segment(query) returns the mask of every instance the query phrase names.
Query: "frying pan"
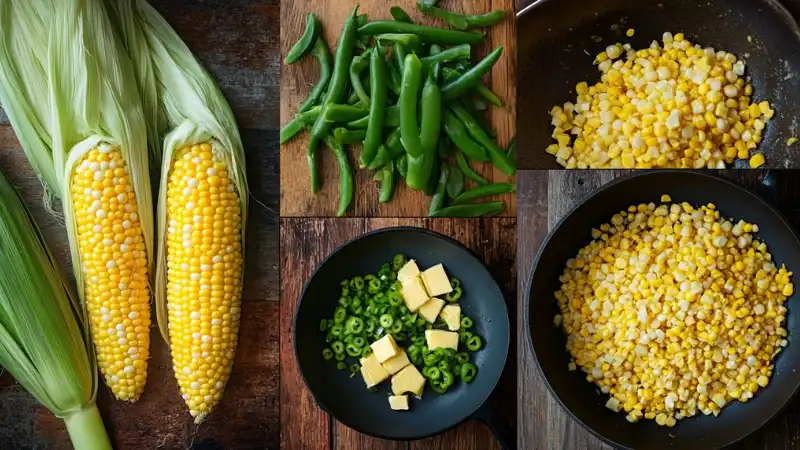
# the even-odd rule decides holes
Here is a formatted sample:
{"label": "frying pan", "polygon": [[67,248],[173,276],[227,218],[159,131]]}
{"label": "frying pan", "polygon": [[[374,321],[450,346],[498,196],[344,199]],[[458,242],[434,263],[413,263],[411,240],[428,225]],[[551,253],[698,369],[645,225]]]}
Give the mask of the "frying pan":
{"label": "frying pan", "polygon": [[[553,319],[559,309],[553,295],[560,287],[558,279],[567,261],[591,241],[590,229],[610,220],[611,216],[633,204],[653,202],[658,203],[662,194],[668,193],[674,202],[687,202],[698,205],[714,202],[724,217],[758,224],[759,230],[754,237],[766,243],[777,265],[785,264],[790,271],[800,269],[800,243],[792,228],[778,212],[756,195],[734,184],[706,173],[676,170],[646,172],[613,181],[587,196],[554,227],[541,246],[532,268],[525,300],[525,330],[542,376],[553,395],[572,417],[603,440],[623,448],[650,449],[709,449],[723,447],[739,440],[762,426],[788,403],[800,385],[800,345],[797,338],[800,309],[795,305],[797,293],[787,300],[788,345],[776,357],[774,374],[768,386],[760,391],[747,403],[734,402],[725,407],[718,417],[700,415],[679,421],[675,428],[661,427],[650,420],[643,420],[635,424],[628,423],[624,414],[611,411],[604,406],[607,396],[595,389],[595,385],[586,381],[581,371],[569,371],[565,336],[561,328],[553,326]],[[771,173],[760,186],[767,192],[776,188]]]}
{"label": "frying pan", "polygon": [[[594,56],[614,42],[628,42],[635,48],[647,48],[654,39],[660,42],[663,32],[684,32],[689,41],[731,52],[744,59],[747,65],[747,75],[752,78],[755,100],[769,100],[777,114],[769,121],[759,150],[767,157],[766,167],[800,167],[800,157],[786,145],[786,138],[800,134],[800,55],[800,29],[792,16],[800,18],[800,0],[787,0],[782,4],[775,0],[536,0],[518,13],[518,119],[519,147],[519,167],[543,169],[560,168],[553,156],[545,153],[545,147],[553,142],[550,111],[553,107],[575,99],[575,85],[583,80],[592,84],[599,81],[599,71],[593,64]],[[629,27],[635,29],[635,35],[630,39],[624,34]],[[748,167],[747,161],[737,161],[733,167]]]}
{"label": "frying pan", "polygon": [[[379,230],[361,236],[339,247],[319,265],[304,288],[296,311],[293,332],[295,353],[301,375],[321,408],[347,426],[365,434],[386,439],[403,440],[418,439],[440,433],[471,417],[484,421],[505,448],[514,448],[514,433],[492,410],[487,400],[498,382],[507,358],[510,340],[509,318],[502,292],[483,263],[465,247],[450,238],[419,228],[400,227]],[[448,275],[461,280],[464,294],[460,302],[463,313],[473,318],[475,331],[484,338],[485,348],[472,355],[479,372],[471,384],[459,383],[442,396],[427,387],[421,400],[413,399],[409,411],[394,411],[389,408],[387,397],[390,391],[389,383],[382,382],[377,393],[368,392],[360,375],[350,378],[348,371],[339,371],[331,361],[324,361],[321,355],[326,345],[324,333],[319,332],[319,321],[331,316],[337,301],[341,280],[375,272],[398,253],[403,253],[416,260],[422,269],[442,262]]]}

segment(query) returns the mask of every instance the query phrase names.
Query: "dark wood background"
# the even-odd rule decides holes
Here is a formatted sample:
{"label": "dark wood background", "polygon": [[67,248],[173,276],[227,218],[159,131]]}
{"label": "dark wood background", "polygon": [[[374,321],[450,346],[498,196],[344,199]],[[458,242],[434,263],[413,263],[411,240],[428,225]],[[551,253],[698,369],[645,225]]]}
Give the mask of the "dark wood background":
{"label": "dark wood background", "polygon": [[[216,78],[234,110],[243,135],[251,196],[247,241],[242,321],[233,373],[227,387],[224,399],[206,422],[196,428],[180,396],[167,349],[156,327],[152,327],[148,382],[144,395],[137,403],[116,402],[101,382],[97,399],[105,423],[116,449],[180,449],[188,447],[210,449],[279,449],[278,220],[278,128],[279,74],[278,25],[280,4],[278,0],[151,0]],[[6,373],[0,376],[0,448],[70,449],[71,445],[62,422],[42,407]],[[50,246],[67,273],[71,272],[66,237],[63,229],[42,208],[42,188],[24,157],[6,117],[0,112],[0,166],[20,191],[45,235]]]}
{"label": "dark wood background", "polygon": [[[439,436],[411,442],[397,442],[372,438],[352,430],[338,423],[317,407],[313,398],[300,376],[294,356],[291,330],[296,303],[304,284],[316,266],[334,249],[347,241],[371,230],[394,226],[414,226],[426,228],[454,238],[471,249],[485,262],[505,293],[511,317],[511,323],[515,323],[514,302],[516,298],[515,261],[516,218],[466,219],[357,219],[281,218],[281,304],[280,325],[281,347],[281,448],[287,450],[359,450],[431,450],[435,449],[486,450],[499,448],[488,428],[472,419]],[[499,384],[490,400],[511,426],[515,426],[516,398],[516,348],[512,340],[507,366]]]}
{"label": "dark wood background", "polygon": [[[503,9],[510,12],[504,21],[488,30],[484,43],[473,53],[482,56],[499,45],[504,45],[504,53],[487,78],[487,84],[507,103],[505,108],[491,108],[487,117],[498,134],[499,143],[504,146],[515,133],[515,106],[516,90],[515,75],[516,47],[513,8],[513,0],[443,0],[439,4],[447,8],[475,13],[487,12],[493,9]],[[319,151],[321,190],[315,195],[310,192],[306,157],[307,133],[304,133],[281,147],[281,217],[294,216],[335,216],[339,193],[338,170],[335,160],[324,146]],[[303,32],[307,13],[312,12],[318,16],[323,24],[323,35],[331,51],[335,51],[342,23],[355,5],[356,0],[284,0],[281,15],[281,51],[284,56]],[[372,181],[372,171],[355,169],[357,150],[352,148],[349,155],[355,171],[356,192],[348,215],[359,217],[422,217],[426,215],[429,201],[422,193],[407,189],[404,183],[400,183],[393,200],[385,204],[379,204],[377,183]],[[294,116],[298,106],[306,97],[309,91],[318,80],[318,64],[314,58],[309,57],[291,66],[283,66],[281,74],[281,101],[280,124],[287,124]],[[371,20],[390,19],[389,6],[394,5],[402,6],[417,23],[434,24],[438,21],[420,15],[415,8],[415,0],[397,0],[390,2],[379,0],[361,0],[359,13],[368,15]],[[508,180],[506,176],[489,164],[473,163],[474,168],[487,179],[499,182]],[[514,195],[505,195],[506,209],[502,216],[516,217]]]}
{"label": "dark wood background", "polygon": [[[542,241],[552,227],[582,198],[597,188],[619,176],[625,176],[627,172],[615,171],[521,171],[518,176],[518,264],[517,268],[519,297],[518,306],[518,382],[519,403],[517,423],[519,449],[611,449],[569,417],[549,393],[537,370],[525,336],[522,319],[525,289],[534,257]],[[786,410],[760,430],[731,448],[736,449],[790,450],[800,448],[800,399],[796,399]],[[779,193],[776,206],[796,228],[800,230],[800,171],[778,171]],[[722,176],[747,188],[755,188],[763,177],[764,171],[730,171],[717,172]]]}

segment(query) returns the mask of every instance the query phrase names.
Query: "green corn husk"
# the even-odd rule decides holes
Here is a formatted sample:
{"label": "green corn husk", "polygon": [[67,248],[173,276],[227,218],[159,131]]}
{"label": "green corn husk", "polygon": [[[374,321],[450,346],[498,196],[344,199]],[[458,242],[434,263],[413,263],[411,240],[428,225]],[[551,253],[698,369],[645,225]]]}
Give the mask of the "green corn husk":
{"label": "green corn husk", "polygon": [[[157,90],[145,90],[141,96],[152,99],[155,95],[166,120],[148,123],[150,129],[158,129],[158,136],[164,136],[161,147],[151,144],[151,149],[162,149],[154,158],[162,160],[157,213],[158,226],[155,291],[156,311],[162,336],[169,343],[167,300],[167,257],[166,252],[167,234],[167,183],[175,152],[187,146],[198,144],[211,144],[213,155],[227,165],[230,180],[237,190],[241,209],[241,248],[244,249],[245,224],[247,216],[248,196],[243,145],[233,113],[224,96],[210,75],[197,60],[180,37],[163,17],[146,0],[119,0],[115,9],[120,29],[127,34],[123,40],[134,62],[147,59],[141,54],[146,51],[155,74]],[[189,409],[197,424],[203,422],[210,412]],[[229,299],[237,309],[240,302],[240,291]],[[139,79],[139,87],[148,85],[148,80]],[[219,381],[224,385],[228,382],[226,378]],[[137,75],[141,76],[142,70],[136,70]],[[118,0],[105,0],[112,4]],[[137,25],[137,30],[129,24]],[[238,323],[238,313],[234,322]]]}
{"label": "green corn husk", "polygon": [[0,265],[4,272],[0,280],[0,364],[7,369],[22,386],[55,415],[64,420],[74,448],[94,450],[112,449],[109,438],[95,403],[97,384],[97,371],[88,334],[82,331],[79,322],[86,323],[85,314],[68,290],[59,273],[57,264],[46,246],[39,230],[32,221],[29,213],[4,174],[0,171]]}

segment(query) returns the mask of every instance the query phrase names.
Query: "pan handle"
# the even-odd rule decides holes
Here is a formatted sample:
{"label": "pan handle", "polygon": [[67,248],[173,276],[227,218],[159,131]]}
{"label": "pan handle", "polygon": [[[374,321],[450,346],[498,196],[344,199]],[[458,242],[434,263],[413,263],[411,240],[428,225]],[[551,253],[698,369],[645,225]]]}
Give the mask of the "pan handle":
{"label": "pan handle", "polygon": [[779,189],[778,184],[778,176],[775,170],[766,170],[762,179],[758,186],[756,188],[757,193],[772,206],[777,206],[778,194]]}
{"label": "pan handle", "polygon": [[515,434],[511,426],[498,414],[490,404],[490,401],[486,401],[473,413],[472,418],[482,422],[488,427],[503,450],[516,450],[516,441]]}

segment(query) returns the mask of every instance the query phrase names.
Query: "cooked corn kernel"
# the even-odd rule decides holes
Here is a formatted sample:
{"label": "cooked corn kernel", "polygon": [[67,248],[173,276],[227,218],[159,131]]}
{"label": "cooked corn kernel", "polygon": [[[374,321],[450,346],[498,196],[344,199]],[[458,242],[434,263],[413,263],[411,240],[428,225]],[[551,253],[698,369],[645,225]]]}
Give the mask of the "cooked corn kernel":
{"label": "cooked corn kernel", "polygon": [[560,308],[559,322],[567,334],[567,349],[572,357],[570,368],[581,368],[588,380],[610,395],[606,407],[627,413],[626,419],[634,423],[644,417],[664,426],[674,426],[678,420],[701,413],[718,415],[723,407],[733,400],[749,401],[759,389],[768,385],[773,368],[773,359],[786,343],[786,299],[794,293],[790,270],[776,265],[764,244],[756,241],[751,233],[758,232],[758,226],[742,221],[734,222],[723,217],[714,204],[695,207],[685,202],[658,205],[654,203],[635,205],[613,216],[610,222],[592,230],[593,241],[566,263],[567,267],[560,278],[561,288],[554,294]]}
{"label": "cooked corn kernel", "polygon": [[[649,49],[634,51],[619,43],[610,45],[594,59],[602,75],[600,83],[590,86],[585,81],[576,85],[577,100],[551,109],[552,125],[557,128],[553,136],[559,142],[548,147],[546,152],[556,156],[557,162],[566,168],[640,168],[663,167],[723,168],[738,158],[746,160],[761,141],[766,124],[775,114],[769,102],[751,103],[752,86],[744,81],[745,64],[733,54],[701,47],[686,40],[682,33],[664,33],[662,46],[655,42]],[[625,34],[632,36],[632,29]]]}

